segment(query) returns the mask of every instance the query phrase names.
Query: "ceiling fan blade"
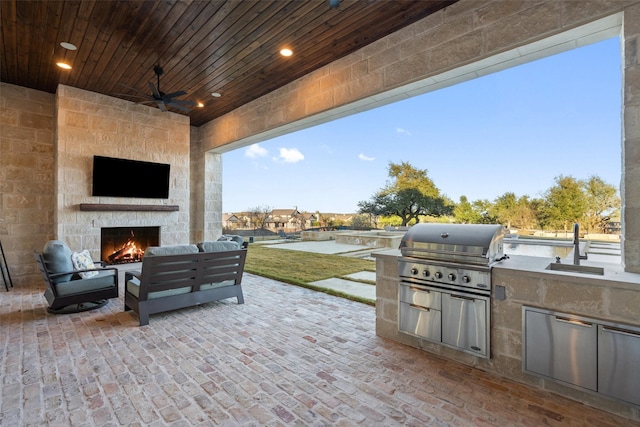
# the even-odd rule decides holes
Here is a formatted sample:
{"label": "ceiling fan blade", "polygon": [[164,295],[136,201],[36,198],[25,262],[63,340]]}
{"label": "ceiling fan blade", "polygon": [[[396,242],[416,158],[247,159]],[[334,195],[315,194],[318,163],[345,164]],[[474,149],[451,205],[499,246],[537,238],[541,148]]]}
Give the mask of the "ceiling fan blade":
{"label": "ceiling fan blade", "polygon": [[185,107],[184,107],[173,102],[172,102],[168,104],[169,106],[177,109],[187,113],[191,111],[192,110]]}
{"label": "ceiling fan blade", "polygon": [[151,90],[155,99],[161,100],[162,98],[162,97],[159,92],[155,85],[151,82],[148,82],[149,87]]}
{"label": "ceiling fan blade", "polygon": [[169,94],[165,94],[164,97],[167,98],[172,98],[182,96],[188,94],[184,91],[183,90],[175,92]]}
{"label": "ceiling fan blade", "polygon": [[157,100],[156,103],[160,110],[164,112],[166,112],[168,111],[163,101],[159,100]]}

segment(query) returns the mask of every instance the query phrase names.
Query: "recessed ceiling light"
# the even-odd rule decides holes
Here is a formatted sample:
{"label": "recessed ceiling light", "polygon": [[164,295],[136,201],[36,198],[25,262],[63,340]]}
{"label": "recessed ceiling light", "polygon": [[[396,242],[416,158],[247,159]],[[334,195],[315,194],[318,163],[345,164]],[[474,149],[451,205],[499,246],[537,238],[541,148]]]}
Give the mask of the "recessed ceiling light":
{"label": "recessed ceiling light", "polygon": [[217,92],[214,92],[210,94],[212,95],[210,96],[215,97],[221,97],[221,94]]}
{"label": "recessed ceiling light", "polygon": [[77,47],[71,43],[67,42],[61,42],[60,45],[64,48],[68,50],[76,51]]}
{"label": "recessed ceiling light", "polygon": [[280,54],[283,56],[287,57],[292,56],[293,52],[291,49],[287,48],[284,48],[280,50]]}
{"label": "recessed ceiling light", "polygon": [[197,105],[197,107],[201,108],[205,106],[204,105],[202,102],[198,102]]}
{"label": "recessed ceiling light", "polygon": [[70,65],[63,62],[57,62],[56,64],[57,66],[66,70],[69,70],[73,68]]}

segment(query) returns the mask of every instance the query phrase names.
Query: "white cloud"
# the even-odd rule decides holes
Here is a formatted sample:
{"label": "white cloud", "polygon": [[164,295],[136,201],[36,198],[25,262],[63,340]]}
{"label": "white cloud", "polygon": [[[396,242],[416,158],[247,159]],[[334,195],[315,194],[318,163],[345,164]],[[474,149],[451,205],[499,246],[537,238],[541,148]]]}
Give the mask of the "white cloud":
{"label": "white cloud", "polygon": [[365,161],[372,161],[376,159],[373,157],[369,157],[362,153],[361,152],[358,156],[359,159]]}
{"label": "white cloud", "polygon": [[405,129],[401,128],[397,128],[396,131],[397,134],[407,134],[405,135],[410,136],[412,135],[411,132]]}
{"label": "white cloud", "polygon": [[289,149],[285,148],[280,148],[280,153],[279,158],[286,163],[295,163],[304,159],[304,155],[296,148]]}
{"label": "white cloud", "polygon": [[245,151],[245,156],[251,158],[263,157],[268,155],[268,150],[260,146],[256,143],[248,147]]}

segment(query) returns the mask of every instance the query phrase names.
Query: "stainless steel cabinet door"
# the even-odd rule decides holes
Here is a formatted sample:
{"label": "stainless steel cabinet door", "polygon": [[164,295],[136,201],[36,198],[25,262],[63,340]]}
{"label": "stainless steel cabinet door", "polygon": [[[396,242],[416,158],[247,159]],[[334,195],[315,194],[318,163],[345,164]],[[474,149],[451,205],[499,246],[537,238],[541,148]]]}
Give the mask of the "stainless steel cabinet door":
{"label": "stainless steel cabinet door", "polygon": [[399,315],[398,326],[399,330],[432,341],[441,342],[441,312],[437,310],[421,307],[403,302],[399,302]]}
{"label": "stainless steel cabinet door", "polygon": [[524,361],[525,370],[591,390],[597,391],[597,326],[591,323],[558,315],[541,313],[527,310],[525,314]]}
{"label": "stainless steel cabinet door", "polygon": [[635,404],[640,406],[640,328],[622,328],[598,325],[598,392],[603,394]]}
{"label": "stainless steel cabinet door", "polygon": [[442,307],[443,319],[442,342],[468,352],[481,356],[488,357],[489,347],[489,333],[488,329],[489,325],[487,313],[488,308],[487,299],[480,297],[472,297],[465,295],[459,295],[444,293],[442,295]]}

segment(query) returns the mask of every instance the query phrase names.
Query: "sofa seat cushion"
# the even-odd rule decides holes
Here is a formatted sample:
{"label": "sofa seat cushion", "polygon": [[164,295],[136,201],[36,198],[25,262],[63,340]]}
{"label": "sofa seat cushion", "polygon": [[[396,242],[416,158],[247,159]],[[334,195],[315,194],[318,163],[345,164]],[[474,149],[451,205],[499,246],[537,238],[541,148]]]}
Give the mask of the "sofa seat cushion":
{"label": "sofa seat cushion", "polygon": [[146,248],[144,256],[153,255],[174,255],[194,253],[198,253],[199,251],[198,246],[191,244],[187,245],[163,246],[154,246]]}
{"label": "sofa seat cushion", "polygon": [[209,241],[207,242],[201,242],[197,244],[197,246],[201,252],[215,252],[226,251],[237,250],[241,248],[241,244],[235,241]]}
{"label": "sofa seat cushion", "polygon": [[[66,244],[59,240],[50,240],[44,245],[42,253],[49,274],[72,272],[74,269],[71,257],[72,256],[72,252]],[[71,274],[53,278],[52,282],[57,284],[70,281],[73,275]]]}
{"label": "sofa seat cushion", "polygon": [[235,280],[227,280],[225,281],[216,283],[204,284],[200,286],[200,290],[207,290],[216,288],[220,288],[228,286],[231,286],[235,284]]}
{"label": "sofa seat cushion", "polygon": [[[153,299],[166,297],[176,295],[185,294],[191,292],[191,287],[189,286],[161,291],[151,292],[148,295],[147,299]],[[140,283],[139,279],[134,277],[127,282],[126,287],[128,292],[133,295],[139,299]]]}
{"label": "sofa seat cushion", "polygon": [[112,288],[115,286],[115,276],[112,269],[107,271],[99,271],[98,274],[88,279],[83,279],[73,280],[66,282],[56,284],[56,291],[60,296],[64,296],[93,291]]}

